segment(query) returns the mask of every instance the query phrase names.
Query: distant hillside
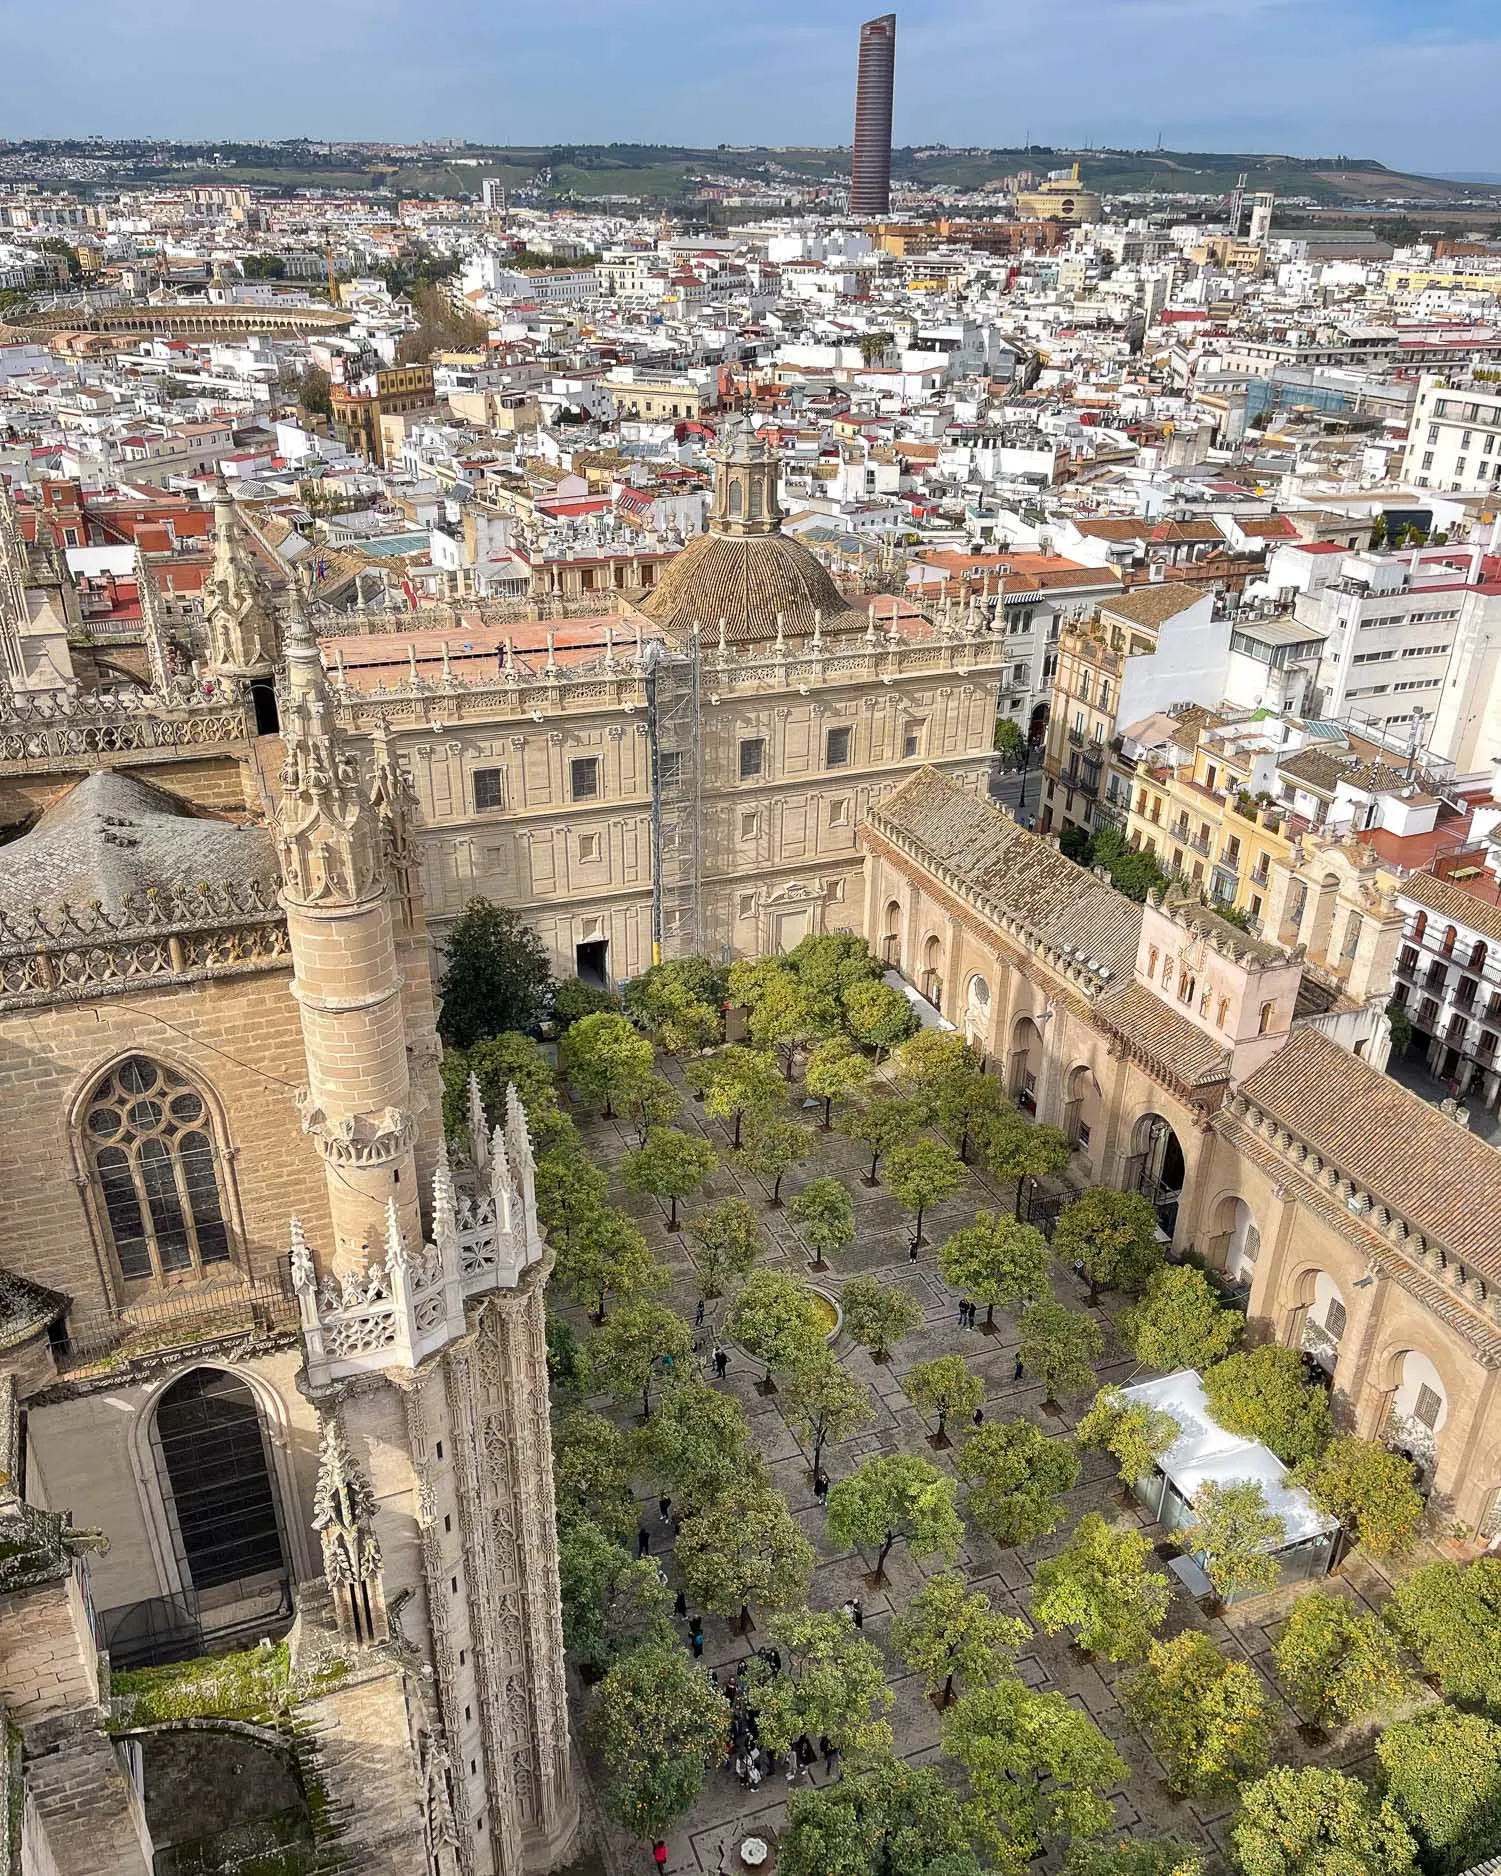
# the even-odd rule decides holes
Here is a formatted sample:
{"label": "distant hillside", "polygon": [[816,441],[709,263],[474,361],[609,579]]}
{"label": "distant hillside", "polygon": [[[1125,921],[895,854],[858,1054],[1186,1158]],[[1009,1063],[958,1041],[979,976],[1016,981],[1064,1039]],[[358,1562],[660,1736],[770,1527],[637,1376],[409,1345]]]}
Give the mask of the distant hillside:
{"label": "distant hillside", "polygon": [[[229,183],[281,189],[314,186],[345,190],[382,190],[404,195],[476,194],[482,177],[494,174],[531,200],[637,198],[652,206],[678,206],[696,198],[702,186],[743,179],[767,185],[844,181],[848,174],[848,149],[746,147],[703,149],[674,145],[431,146],[315,145],[301,140],[281,143],[176,145],[124,143],[13,142],[5,148],[5,178],[23,175],[28,150],[47,158],[49,179],[76,158],[80,186],[102,189],[133,183]],[[893,151],[893,170],[897,180],[978,191],[1023,168],[1042,173],[1078,161],[1085,185],[1116,196],[1150,193],[1224,197],[1244,172],[1248,187],[1306,199],[1322,207],[1411,208],[1473,202],[1489,210],[1501,200],[1501,179],[1424,177],[1389,169],[1373,159],[1166,151],[1082,151],[1036,145],[980,151],[927,146]]]}

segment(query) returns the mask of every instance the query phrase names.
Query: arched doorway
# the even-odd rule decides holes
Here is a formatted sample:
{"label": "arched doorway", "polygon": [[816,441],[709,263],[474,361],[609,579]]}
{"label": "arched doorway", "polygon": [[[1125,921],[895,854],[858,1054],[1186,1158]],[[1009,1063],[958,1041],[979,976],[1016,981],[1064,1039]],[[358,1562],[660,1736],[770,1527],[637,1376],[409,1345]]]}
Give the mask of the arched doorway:
{"label": "arched doorway", "polygon": [[1210,1259],[1232,1282],[1249,1285],[1252,1281],[1260,1246],[1259,1230],[1247,1203],[1237,1195],[1229,1194],[1220,1200],[1211,1219],[1209,1246]]}
{"label": "arched doorway", "polygon": [[1037,1025],[1029,1016],[1024,1015],[1018,1018],[1013,1028],[1008,1077],[1008,1084],[1014,1100],[1023,1111],[1035,1116],[1037,1109],[1037,1091],[1043,1065],[1041,1033]]}
{"label": "arched doorway", "polygon": [[1447,1420],[1449,1407],[1445,1383],[1433,1361],[1419,1351],[1407,1350],[1394,1357],[1389,1366],[1390,1403],[1384,1435],[1387,1444],[1411,1459],[1419,1471],[1421,1486],[1431,1487],[1437,1460],[1437,1444]]}
{"label": "arched doorway", "polygon": [[988,1048],[991,1014],[991,992],[988,982],[983,975],[977,973],[971,976],[966,987],[964,1025],[966,1040],[983,1053]]}
{"label": "arched doorway", "polygon": [[901,908],[899,900],[893,899],[886,904],[882,927],[882,954],[887,965],[894,966],[899,963],[901,938]]}
{"label": "arched doorway", "polygon": [[231,1604],[244,1592],[263,1591],[267,1579],[288,1579],[288,1565],[266,1434],[251,1388],[241,1377],[220,1369],[196,1368],[175,1380],[157,1400],[151,1428],[152,1444],[183,1582],[201,1601],[207,1591],[220,1603]]}
{"label": "arched doorway", "polygon": [[941,1008],[943,988],[941,964],[942,952],[941,941],[937,935],[930,935],[924,943],[919,987],[924,997],[937,1009]]}
{"label": "arched doorway", "polygon": [[249,689],[254,712],[256,735],[275,735],[279,733],[279,715],[274,684],[270,678],[257,678],[250,681]]}
{"label": "arched doorway", "polygon": [[1082,1063],[1071,1069],[1066,1081],[1063,1120],[1063,1131],[1071,1146],[1082,1155],[1088,1155],[1098,1120],[1100,1089],[1090,1064]]}
{"label": "arched doorway", "polygon": [[1045,702],[1039,702],[1034,708],[1030,717],[1027,738],[1028,743],[1034,747],[1039,747],[1045,741],[1049,715],[1049,705]]}
{"label": "arched doorway", "polygon": [[1174,1234],[1186,1173],[1186,1164],[1180,1141],[1170,1123],[1161,1114],[1149,1113],[1139,1119],[1133,1134],[1133,1152],[1127,1162],[1125,1189],[1140,1192],[1150,1200],[1156,1210],[1161,1229],[1169,1240]]}

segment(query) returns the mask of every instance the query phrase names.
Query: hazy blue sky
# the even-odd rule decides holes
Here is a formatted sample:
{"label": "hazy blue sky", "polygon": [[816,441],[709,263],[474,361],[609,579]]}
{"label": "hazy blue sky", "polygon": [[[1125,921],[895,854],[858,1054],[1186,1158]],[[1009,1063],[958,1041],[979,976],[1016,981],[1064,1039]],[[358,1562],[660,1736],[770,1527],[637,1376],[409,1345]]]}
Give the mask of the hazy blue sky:
{"label": "hazy blue sky", "polygon": [[[233,0],[0,0],[0,134],[320,135],[516,141],[848,142],[856,25],[880,7],[843,0]],[[1372,156],[1408,168],[1501,172],[1501,9],[1494,0],[1048,0],[911,0],[899,9],[896,140],[998,145],[1022,140],[1170,146]]]}

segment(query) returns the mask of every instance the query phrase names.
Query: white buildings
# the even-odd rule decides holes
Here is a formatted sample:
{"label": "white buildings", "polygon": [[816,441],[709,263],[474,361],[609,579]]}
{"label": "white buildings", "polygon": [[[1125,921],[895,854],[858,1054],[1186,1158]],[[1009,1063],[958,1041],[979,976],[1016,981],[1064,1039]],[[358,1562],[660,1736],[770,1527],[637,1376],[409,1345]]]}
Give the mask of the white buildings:
{"label": "white buildings", "polygon": [[1452,389],[1442,377],[1425,376],[1421,383],[1403,466],[1403,477],[1420,487],[1454,491],[1485,489],[1501,481],[1501,392],[1476,388]]}

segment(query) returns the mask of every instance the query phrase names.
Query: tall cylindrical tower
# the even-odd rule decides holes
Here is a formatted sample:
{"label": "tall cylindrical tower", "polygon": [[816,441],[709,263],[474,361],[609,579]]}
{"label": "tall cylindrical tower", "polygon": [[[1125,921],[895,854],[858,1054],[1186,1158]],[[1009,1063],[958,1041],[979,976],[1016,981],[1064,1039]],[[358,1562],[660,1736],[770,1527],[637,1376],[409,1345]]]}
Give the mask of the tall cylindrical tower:
{"label": "tall cylindrical tower", "polygon": [[882,216],[889,212],[896,17],[892,12],[861,25],[849,211],[854,216]]}
{"label": "tall cylindrical tower", "polygon": [[392,1202],[407,1245],[422,1244],[403,992],[380,809],[355,754],[338,727],[315,639],[294,581],[286,634],[286,719],[276,832],[309,1083],[300,1100],[304,1127],[325,1160],[334,1239],[324,1254],[334,1271],[362,1269],[386,1243]]}

